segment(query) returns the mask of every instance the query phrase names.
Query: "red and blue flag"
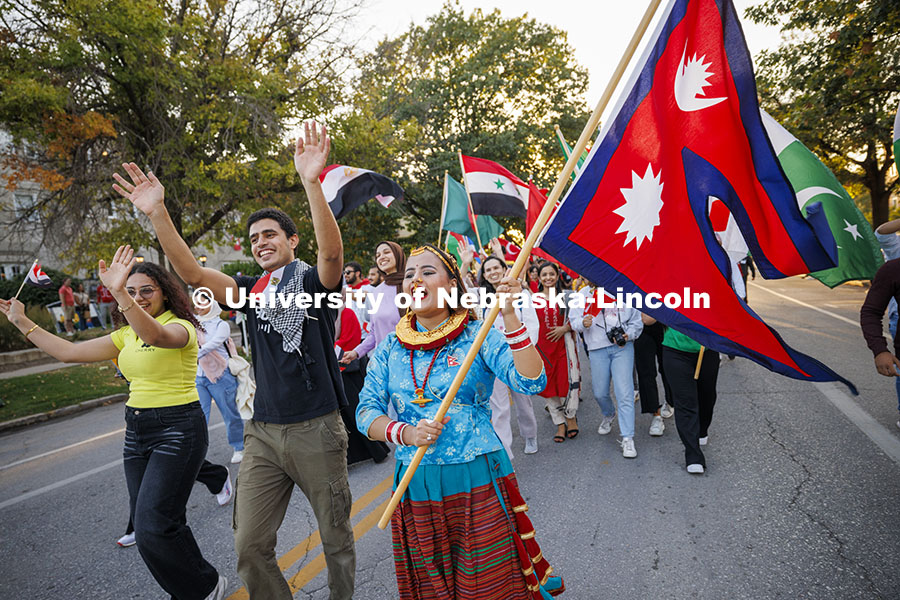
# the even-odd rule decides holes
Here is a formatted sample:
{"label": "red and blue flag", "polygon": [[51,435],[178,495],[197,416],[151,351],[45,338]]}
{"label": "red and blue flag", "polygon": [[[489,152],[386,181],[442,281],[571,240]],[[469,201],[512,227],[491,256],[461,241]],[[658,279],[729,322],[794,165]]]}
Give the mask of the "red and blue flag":
{"label": "red and blue flag", "polygon": [[804,218],[761,122],[751,60],[734,7],[729,0],[672,0],[667,6],[655,32],[579,176],[542,235],[540,247],[609,291],[684,295],[685,290],[708,293],[710,308],[680,305],[642,310],[712,349],[746,357],[774,371],[800,380],[840,381],[853,386],[817,360],[793,350],[737,296],[731,286],[731,261],[716,239],[708,210],[710,196],[721,200],[733,216],[763,276],[777,278],[834,267],[837,249],[823,212],[813,210]]}

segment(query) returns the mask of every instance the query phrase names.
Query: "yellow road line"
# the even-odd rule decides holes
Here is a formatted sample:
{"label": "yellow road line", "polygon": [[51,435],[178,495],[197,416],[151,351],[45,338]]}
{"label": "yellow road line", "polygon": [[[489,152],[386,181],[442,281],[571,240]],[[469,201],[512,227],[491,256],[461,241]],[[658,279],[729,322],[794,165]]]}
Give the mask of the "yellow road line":
{"label": "yellow road line", "polygon": [[[300,590],[315,578],[326,566],[324,554],[320,553],[306,565],[295,575],[288,581],[292,595]],[[358,540],[377,524],[383,512],[389,504],[390,498],[387,498],[383,503],[363,518],[354,528],[354,539]]]}
{"label": "yellow road line", "polygon": [[[317,530],[278,559],[278,565],[283,573],[321,544],[320,532]],[[350,515],[351,519],[367,508],[376,499],[391,488],[393,475],[386,478],[353,503]],[[249,600],[249,595],[244,586],[227,598],[227,600]],[[315,575],[324,568],[324,556],[320,555],[300,571],[301,574],[315,562],[321,559],[321,566],[315,571]],[[358,527],[369,520],[371,514],[361,521]],[[379,508],[383,512],[385,504]],[[355,526],[354,533],[358,530]],[[364,534],[367,529],[359,535]]]}

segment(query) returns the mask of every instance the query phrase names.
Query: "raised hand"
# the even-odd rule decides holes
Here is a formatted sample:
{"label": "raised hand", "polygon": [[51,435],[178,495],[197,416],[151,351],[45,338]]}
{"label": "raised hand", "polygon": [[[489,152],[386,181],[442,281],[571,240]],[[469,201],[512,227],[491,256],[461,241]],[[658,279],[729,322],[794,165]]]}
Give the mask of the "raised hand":
{"label": "raised hand", "polygon": [[113,189],[128,200],[143,213],[149,217],[160,210],[164,210],[164,188],[152,172],[145,175],[135,163],[123,163],[123,168],[131,179],[131,184],[117,173],[112,174],[117,183],[113,185]]}
{"label": "raised hand", "polygon": [[316,122],[312,120],[312,128],[309,122],[304,123],[305,135],[299,137],[296,143],[296,150],[294,156],[294,163],[296,171],[304,182],[318,181],[318,178],[325,166],[330,149],[330,139],[327,135],[326,126],[322,126],[320,132]]}
{"label": "raised hand", "polygon": [[467,272],[469,267],[474,260],[475,252],[474,248],[466,242],[459,248],[460,258],[462,262],[461,269],[463,272]]}
{"label": "raised hand", "polygon": [[105,261],[101,259],[98,265],[98,269],[99,277],[104,285],[111,291],[120,291],[124,290],[127,279],[131,270],[136,263],[134,256],[134,251],[129,245],[125,245],[118,248],[108,268]]}
{"label": "raised hand", "polygon": [[0,299],[0,310],[7,318],[14,326],[19,320],[25,316],[25,308],[22,302],[14,298],[7,300]]}

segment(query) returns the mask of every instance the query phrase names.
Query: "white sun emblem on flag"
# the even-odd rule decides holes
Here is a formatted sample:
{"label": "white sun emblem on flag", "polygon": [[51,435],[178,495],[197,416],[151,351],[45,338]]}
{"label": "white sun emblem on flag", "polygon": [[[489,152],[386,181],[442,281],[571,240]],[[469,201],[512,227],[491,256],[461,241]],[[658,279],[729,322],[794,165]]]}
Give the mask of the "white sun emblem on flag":
{"label": "white sun emblem on flag", "polygon": [[639,176],[636,172],[632,172],[632,188],[620,188],[626,202],[612,212],[624,218],[616,233],[626,232],[625,247],[631,240],[636,240],[637,250],[645,240],[652,240],[653,229],[660,224],[659,216],[663,203],[661,196],[664,185],[661,181],[661,170],[659,174],[653,173],[652,165],[648,164],[644,177]]}

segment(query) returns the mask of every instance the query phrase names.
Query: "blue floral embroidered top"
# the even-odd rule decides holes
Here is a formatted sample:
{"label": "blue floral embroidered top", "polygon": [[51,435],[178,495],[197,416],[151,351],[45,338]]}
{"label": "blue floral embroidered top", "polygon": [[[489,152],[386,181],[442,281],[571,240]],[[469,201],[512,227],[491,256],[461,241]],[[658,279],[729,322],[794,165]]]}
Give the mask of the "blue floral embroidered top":
{"label": "blue floral embroidered top", "polygon": [[[365,436],[376,417],[387,415],[388,402],[392,403],[401,422],[415,425],[422,419],[433,420],[439,406],[481,326],[481,322],[471,322],[454,340],[435,350],[414,351],[413,361],[417,382],[421,385],[435,352],[439,353],[425,386],[425,397],[433,400],[422,407],[412,402],[416,395],[410,368],[410,351],[402,346],[394,332],[387,337],[370,357],[365,381],[356,413],[357,427]],[[544,370],[534,379],[519,374],[514,365],[513,354],[502,333],[492,327],[447,413],[450,418],[436,442],[429,447],[421,464],[454,464],[472,461],[478,456],[502,449],[502,445],[491,424],[490,398],[495,376],[512,389],[523,394],[537,394],[547,385]],[[395,458],[403,464],[410,464],[417,447],[396,447]]]}

